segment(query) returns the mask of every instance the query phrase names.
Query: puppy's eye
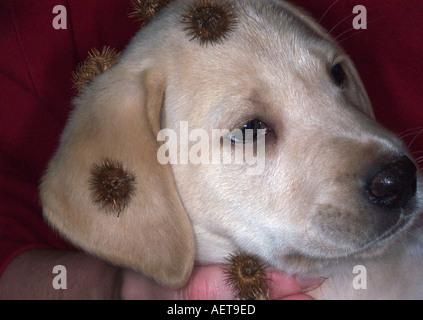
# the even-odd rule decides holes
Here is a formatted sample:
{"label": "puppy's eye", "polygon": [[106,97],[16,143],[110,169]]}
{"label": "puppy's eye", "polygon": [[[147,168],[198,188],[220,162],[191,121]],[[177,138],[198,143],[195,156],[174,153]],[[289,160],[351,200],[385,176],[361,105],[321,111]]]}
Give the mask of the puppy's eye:
{"label": "puppy's eye", "polygon": [[255,141],[261,136],[266,134],[268,129],[265,123],[257,119],[253,119],[244,123],[238,128],[232,131],[230,135],[230,139],[234,142],[240,143],[244,143],[248,141]]}
{"label": "puppy's eye", "polygon": [[332,67],[331,72],[332,78],[334,82],[338,87],[343,88],[345,83],[346,77],[346,75],[343,67],[341,63],[337,63],[339,64],[336,64]]}

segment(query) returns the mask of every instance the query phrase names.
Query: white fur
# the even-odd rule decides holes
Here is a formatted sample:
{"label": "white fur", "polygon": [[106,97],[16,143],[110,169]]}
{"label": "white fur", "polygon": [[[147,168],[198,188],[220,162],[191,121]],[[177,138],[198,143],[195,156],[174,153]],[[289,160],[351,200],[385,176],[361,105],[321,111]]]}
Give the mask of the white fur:
{"label": "white fur", "polygon": [[[100,112],[129,112],[140,105],[124,102],[136,94],[138,82],[144,98],[151,91],[142,80],[146,71],[153,70],[159,74],[155,83],[163,84],[165,92],[160,127],[179,130],[180,121],[188,121],[190,128],[202,128],[209,132],[217,128],[233,128],[252,118],[259,118],[274,129],[276,135],[266,142],[266,164],[263,174],[256,176],[246,175],[246,166],[175,164],[171,169],[178,194],[191,223],[195,241],[195,260],[204,264],[224,262],[225,257],[238,250],[258,256],[272,268],[306,277],[324,276],[328,278],[321,288],[311,293],[317,298],[373,299],[423,298],[422,228],[414,226],[423,203],[420,175],[416,198],[409,210],[412,217],[405,227],[380,241],[375,241],[377,227],[370,218],[376,210],[357,194],[363,183],[365,170],[387,155],[406,151],[402,143],[392,134],[374,121],[371,105],[353,64],[343,51],[311,18],[285,2],[268,0],[230,0],[240,21],[222,44],[202,46],[186,37],[181,17],[190,1],[174,1],[134,38],[118,64],[89,87],[78,101],[73,122],[80,123],[92,104],[108,91],[108,96],[93,117],[103,117]],[[84,241],[80,241],[72,226],[59,226],[55,216],[60,209],[48,209],[57,200],[44,200],[46,216],[61,232],[85,249]],[[327,67],[341,60],[348,75],[348,86],[342,91],[333,84]],[[365,265],[368,271],[368,290],[355,290],[352,285],[355,276],[352,272],[354,265]],[[96,239],[87,251],[120,263],[125,260],[125,256],[116,259],[105,255],[112,245]],[[140,180],[140,189],[156,188],[156,181],[148,182],[147,174],[154,175],[157,169],[146,171],[141,165],[136,167],[143,176]],[[45,178],[44,194],[49,193],[49,182],[56,172],[62,171],[69,165],[60,163],[49,168],[51,175]],[[143,137],[128,133],[126,141],[141,139],[133,148],[143,148]],[[129,265],[155,278],[154,269],[134,264]],[[181,236],[176,233],[161,234],[167,245]],[[121,219],[138,219],[130,206],[130,214],[122,213]],[[94,144],[91,149],[93,162],[101,157]],[[144,239],[140,232],[141,242],[155,250],[155,242]],[[125,152],[120,145],[111,153],[119,158]],[[77,130],[71,125],[67,137],[72,140]],[[114,117],[100,123],[100,127],[119,120]],[[125,157],[131,165],[137,163],[137,157]],[[138,125],[132,120],[125,132]],[[57,159],[65,158],[65,151],[58,152]],[[137,201],[141,207],[148,198]],[[330,228],[343,229],[335,234]],[[106,227],[96,233],[109,232]],[[101,155],[107,155],[107,149],[102,149]],[[168,284],[161,275],[160,282]],[[154,153],[143,157],[156,157]]]}

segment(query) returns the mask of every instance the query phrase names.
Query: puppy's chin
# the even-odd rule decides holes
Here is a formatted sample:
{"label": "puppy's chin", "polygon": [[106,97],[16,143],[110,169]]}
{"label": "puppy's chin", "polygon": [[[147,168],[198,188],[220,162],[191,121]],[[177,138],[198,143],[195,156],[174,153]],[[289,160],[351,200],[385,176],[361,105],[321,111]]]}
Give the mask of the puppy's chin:
{"label": "puppy's chin", "polygon": [[413,225],[418,218],[419,204],[417,201],[411,201],[405,208],[398,208],[386,209],[375,206],[364,206],[359,203],[346,206],[336,206],[332,204],[321,204],[317,205],[309,216],[305,231],[307,235],[307,242],[297,249],[302,252],[308,255],[321,258],[337,258],[362,253],[367,255],[377,250],[377,252],[390,245],[395,239]]}
{"label": "puppy's chin", "polygon": [[357,261],[365,262],[366,260],[381,256],[406,236],[408,231],[419,222],[419,214],[403,217],[390,229],[383,234],[377,237],[373,240],[357,248],[352,242],[350,248],[343,248],[338,250],[334,249],[325,251],[324,250],[317,252],[313,250],[309,250],[302,248],[299,251],[294,249],[285,254],[279,256],[276,268],[282,268],[285,272],[302,276],[330,276],[332,270],[338,269],[342,265]]}
{"label": "puppy's chin", "polygon": [[362,247],[357,250],[354,254],[355,256],[364,257],[370,257],[384,253],[390,246],[401,238],[405,236],[407,232],[416,222],[418,218],[418,214],[413,216],[409,216],[401,217],[396,224],[389,229],[384,233]]}

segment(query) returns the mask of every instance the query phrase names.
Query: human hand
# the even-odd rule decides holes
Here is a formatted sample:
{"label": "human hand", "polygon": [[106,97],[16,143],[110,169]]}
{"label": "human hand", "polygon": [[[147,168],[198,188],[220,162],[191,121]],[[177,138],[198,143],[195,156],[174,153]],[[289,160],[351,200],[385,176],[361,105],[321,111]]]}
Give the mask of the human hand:
{"label": "human hand", "polygon": [[[138,273],[128,270],[122,270],[118,295],[120,299],[131,300],[141,299],[150,300],[231,300],[235,298],[234,294],[231,289],[226,283],[226,276],[223,271],[222,266],[197,266],[194,269],[190,279],[184,287],[178,290],[170,290],[160,286],[153,281]],[[270,299],[275,300],[311,300],[312,298],[305,293],[317,287],[322,283],[323,279],[299,279],[274,271],[267,272]]]}

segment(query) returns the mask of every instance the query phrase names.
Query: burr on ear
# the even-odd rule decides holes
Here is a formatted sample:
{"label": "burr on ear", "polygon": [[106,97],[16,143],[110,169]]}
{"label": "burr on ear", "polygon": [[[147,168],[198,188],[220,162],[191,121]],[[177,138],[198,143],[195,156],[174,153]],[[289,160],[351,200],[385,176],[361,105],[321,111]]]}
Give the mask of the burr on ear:
{"label": "burr on ear", "polygon": [[72,74],[73,88],[80,92],[85,85],[93,82],[96,77],[104,72],[116,64],[120,57],[120,53],[117,52],[113,49],[105,45],[100,53],[95,47],[89,52],[88,57],[85,61],[79,64],[76,69]]}
{"label": "burr on ear", "polygon": [[119,215],[127,206],[131,200],[135,190],[135,175],[123,167],[123,166],[119,161],[106,159],[100,164],[93,164],[91,168],[90,187],[92,200],[96,204],[103,210],[117,213]]}

